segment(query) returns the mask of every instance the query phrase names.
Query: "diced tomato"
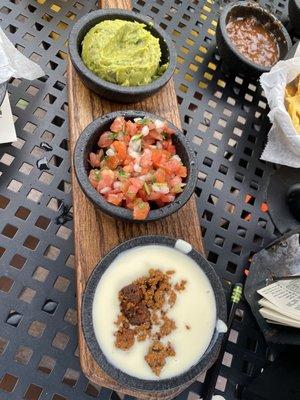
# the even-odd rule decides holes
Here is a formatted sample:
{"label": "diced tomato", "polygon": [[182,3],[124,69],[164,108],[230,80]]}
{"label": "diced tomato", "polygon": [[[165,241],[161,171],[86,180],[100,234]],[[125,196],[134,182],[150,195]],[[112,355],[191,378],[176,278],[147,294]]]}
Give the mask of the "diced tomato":
{"label": "diced tomato", "polygon": [[161,193],[152,191],[150,194],[149,196],[148,194],[148,200],[151,201],[155,201],[159,199],[161,195]]}
{"label": "diced tomato", "polygon": [[132,164],[125,165],[123,168],[123,170],[127,173],[132,173],[133,171],[133,164],[131,163]]}
{"label": "diced tomato", "polygon": [[156,182],[161,183],[167,182],[166,181],[166,176],[167,178],[166,171],[164,169],[160,168],[158,168],[158,169],[155,173]]}
{"label": "diced tomato", "polygon": [[175,197],[173,194],[163,194],[162,196],[161,194],[160,200],[164,203],[169,203],[173,201],[174,201]]}
{"label": "diced tomato", "polygon": [[152,153],[150,149],[145,149],[142,156],[140,160],[140,166],[143,167],[151,167],[152,165]]}
{"label": "diced tomato", "polygon": [[176,153],[176,149],[174,145],[172,144],[172,140],[170,139],[168,140],[164,140],[162,143],[163,148],[168,151],[171,155],[175,155]]}
{"label": "diced tomato", "polygon": [[132,184],[128,187],[128,189],[125,195],[127,201],[132,201],[136,198],[136,194],[137,194],[140,188]]}
{"label": "diced tomato", "polygon": [[173,174],[171,173],[176,174],[178,172],[181,166],[181,164],[178,160],[172,159],[168,161],[163,165],[163,167],[168,173]]}
{"label": "diced tomato", "polygon": [[108,169],[107,169],[100,172],[100,178],[97,187],[98,192],[106,187],[111,187],[115,179],[115,175],[113,171]]}
{"label": "diced tomato", "polygon": [[158,129],[154,129],[149,132],[149,137],[151,137],[152,138],[161,141],[159,140],[163,140],[163,136],[161,132],[160,134],[157,130]]}
{"label": "diced tomato", "polygon": [[109,193],[107,196],[107,201],[117,206],[118,206],[122,203],[123,199],[123,194],[121,193],[113,194],[115,193]]}
{"label": "diced tomato", "polygon": [[145,190],[143,188],[139,190],[138,193],[139,199],[140,197],[143,201],[147,201],[148,200],[148,196]]}
{"label": "diced tomato", "polygon": [[98,141],[98,146],[102,148],[104,148],[108,147],[113,143],[112,132],[109,131],[102,133]]}
{"label": "diced tomato", "polygon": [[106,165],[111,169],[113,170],[117,168],[121,163],[117,155],[113,155],[115,156],[111,156],[107,157],[106,161]]}
{"label": "diced tomato", "polygon": [[131,136],[132,136],[136,135],[139,129],[139,128],[136,123],[133,122],[129,120],[130,121],[126,121],[126,132]]}
{"label": "diced tomato", "polygon": [[100,176],[100,171],[98,170],[90,170],[89,175],[89,180],[92,185],[96,190],[99,182]]}
{"label": "diced tomato", "polygon": [[133,209],[133,218],[137,220],[142,220],[146,219],[150,211],[150,206],[148,202],[141,201],[136,204]]}
{"label": "diced tomato", "polygon": [[177,176],[173,177],[169,182],[169,185],[172,187],[182,183],[182,181],[181,177]]}
{"label": "diced tomato", "polygon": [[114,121],[110,127],[111,131],[114,132],[123,132],[125,127],[125,120],[123,116],[118,116]]}
{"label": "diced tomato", "polygon": [[184,166],[182,164],[177,172],[178,176],[179,176],[183,178],[187,177],[187,168]]}
{"label": "diced tomato", "polygon": [[129,180],[125,180],[123,181],[122,182],[121,190],[124,194],[125,193],[127,192],[130,185],[130,184]]}
{"label": "diced tomato", "polygon": [[89,156],[89,160],[91,165],[93,168],[97,168],[100,167],[100,159],[99,155],[92,152],[91,152]]}
{"label": "diced tomato", "polygon": [[150,148],[150,146],[154,145],[156,141],[154,138],[150,137],[149,136],[148,134],[143,140],[143,141],[145,148]]}
{"label": "diced tomato", "polygon": [[142,188],[144,183],[143,182],[141,179],[137,178],[130,178],[130,183],[139,189],[141,189]]}
{"label": "diced tomato", "polygon": [[131,139],[131,136],[129,134],[125,133],[122,140],[128,145]]}
{"label": "diced tomato", "polygon": [[116,150],[117,154],[118,157],[120,161],[124,161],[126,159],[127,155],[127,147],[125,143],[121,141],[114,141],[112,145],[112,147]]}
{"label": "diced tomato", "polygon": [[163,150],[159,149],[153,149],[152,154],[152,161],[154,166],[157,167],[160,165],[163,155]]}

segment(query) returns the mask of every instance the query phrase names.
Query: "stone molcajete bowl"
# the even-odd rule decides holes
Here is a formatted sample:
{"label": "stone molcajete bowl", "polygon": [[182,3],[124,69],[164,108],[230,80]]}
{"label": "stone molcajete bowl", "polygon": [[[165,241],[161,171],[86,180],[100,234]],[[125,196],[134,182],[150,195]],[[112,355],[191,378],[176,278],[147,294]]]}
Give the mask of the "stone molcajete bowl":
{"label": "stone molcajete bowl", "polygon": [[[91,12],[78,20],[71,31],[69,38],[69,54],[74,67],[85,85],[92,90],[101,96],[115,102],[122,102],[124,103],[137,102],[152,95],[162,88],[169,80],[172,76],[174,72],[176,64],[176,51],[172,41],[166,33],[148,17],[129,11],[114,9],[108,10],[99,10]],[[165,72],[157,79],[147,85],[126,87],[106,81],[95,74],[85,66],[81,58],[82,42],[85,36],[90,29],[97,24],[105,20],[114,20],[119,19],[130,21],[136,21],[145,25],[145,29],[149,30],[151,34],[159,39],[160,46],[162,54],[161,61],[161,65],[169,63]]]}
{"label": "stone molcajete bowl", "polygon": [[284,59],[291,45],[291,40],[288,33],[281,22],[273,15],[255,3],[246,1],[239,1],[230,3],[224,7],[220,16],[216,32],[216,40],[219,53],[227,69],[231,72],[247,75],[256,78],[261,74],[270,70],[272,68],[256,64],[244,56],[235,46],[231,40],[227,32],[227,24],[230,17],[236,18],[255,17],[262,25],[266,27],[269,32],[273,34],[277,42],[279,51],[279,59]]}
{"label": "stone molcajete bowl", "polygon": [[95,120],[89,125],[85,129],[80,136],[77,141],[74,153],[74,166],[76,175],[81,188],[89,199],[106,214],[118,219],[128,220],[132,222],[143,222],[154,221],[165,217],[179,210],[189,199],[193,193],[195,188],[197,177],[197,167],[195,154],[189,142],[180,130],[170,123],[168,123],[170,127],[174,129],[176,133],[171,137],[176,148],[177,154],[181,157],[183,164],[187,167],[188,175],[185,179],[185,186],[183,192],[178,195],[173,202],[157,209],[151,209],[146,220],[140,221],[133,220],[132,211],[122,207],[116,206],[107,202],[100,193],[95,190],[89,182],[88,175],[90,168],[88,160],[88,156],[91,151],[95,151],[97,143],[101,134],[108,130],[115,118],[120,115],[131,120],[138,118],[163,119],[158,116],[142,111],[119,111],[102,116]]}
{"label": "stone molcajete bowl", "polygon": [[[165,391],[175,389],[195,380],[198,376],[211,367],[218,355],[223,337],[226,330],[226,301],[222,285],[214,270],[208,261],[188,243],[164,236],[140,236],[124,242],[113,249],[103,258],[95,268],[90,277],[83,296],[82,311],[82,326],[86,342],[94,358],[104,372],[123,386],[137,390],[156,392]],[[213,336],[209,345],[204,354],[195,365],[185,372],[172,378],[157,380],[148,380],[136,378],[123,372],[108,362],[97,341],[94,330],[92,314],[93,302],[96,289],[101,277],[117,256],[124,251],[139,246],[154,245],[168,246],[182,251],[194,260],[206,275],[209,280],[215,295],[217,316],[216,317],[216,324]],[[195,312],[197,312],[197,306],[195,303]]]}

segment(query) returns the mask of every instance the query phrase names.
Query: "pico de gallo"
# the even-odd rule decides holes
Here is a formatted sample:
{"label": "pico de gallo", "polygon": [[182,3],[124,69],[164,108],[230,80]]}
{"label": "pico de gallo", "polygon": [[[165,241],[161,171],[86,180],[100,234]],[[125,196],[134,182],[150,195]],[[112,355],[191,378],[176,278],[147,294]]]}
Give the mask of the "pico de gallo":
{"label": "pico de gallo", "polygon": [[151,208],[161,207],[173,201],[178,194],[182,192],[185,185],[184,180],[187,176],[187,167],[183,165],[181,158],[176,153],[176,148],[172,141],[173,129],[169,127],[167,122],[158,119],[154,120],[146,118],[137,118],[133,120],[127,120],[122,116],[118,116],[110,126],[110,130],[100,134],[98,144],[98,150],[89,154],[89,162],[91,166],[89,173],[89,180],[92,186],[110,203],[116,206],[125,207],[133,211],[133,220],[143,220],[147,218]]}

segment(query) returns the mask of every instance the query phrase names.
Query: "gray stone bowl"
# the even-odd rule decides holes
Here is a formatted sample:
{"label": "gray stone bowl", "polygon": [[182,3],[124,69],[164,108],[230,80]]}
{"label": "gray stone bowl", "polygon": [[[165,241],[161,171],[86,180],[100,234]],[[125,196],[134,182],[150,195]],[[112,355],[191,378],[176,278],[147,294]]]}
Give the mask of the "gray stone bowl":
{"label": "gray stone bowl", "polygon": [[105,213],[115,218],[135,222],[141,222],[153,221],[164,218],[180,209],[189,199],[193,193],[195,188],[197,177],[197,167],[195,154],[189,142],[181,131],[168,121],[169,126],[175,130],[175,134],[172,136],[173,142],[176,147],[177,153],[181,158],[188,171],[188,175],[185,179],[186,186],[184,188],[183,192],[178,195],[173,202],[163,207],[151,210],[147,218],[142,221],[137,221],[133,219],[131,210],[108,203],[92,186],[88,179],[88,174],[90,167],[88,160],[89,153],[97,148],[97,142],[101,133],[106,131],[117,116],[122,115],[127,119],[131,119],[139,117],[144,117],[154,119],[161,117],[142,111],[133,111],[118,111],[100,117],[87,126],[78,139],[76,145],[74,152],[74,168],[79,183],[86,196],[98,207]]}
{"label": "gray stone bowl", "polygon": [[262,25],[268,26],[268,30],[273,34],[277,41],[279,50],[279,59],[284,59],[291,46],[291,40],[287,31],[281,22],[272,14],[255,3],[246,1],[237,1],[230,3],[224,7],[219,18],[216,33],[216,40],[219,53],[223,61],[229,72],[246,75],[252,77],[257,77],[262,73],[270,71],[271,67],[266,67],[255,63],[244,56],[235,46],[232,42],[227,32],[227,24],[230,17],[239,18],[254,16]]}
{"label": "gray stone bowl", "polygon": [[6,92],[7,87],[7,83],[6,82],[1,84],[0,85],[0,106],[2,105]]}
{"label": "gray stone bowl", "polygon": [[[113,249],[97,264],[89,279],[83,296],[82,309],[82,326],[85,339],[91,353],[96,361],[104,372],[114,379],[121,385],[136,390],[156,392],[162,392],[174,389],[193,381],[201,374],[210,368],[217,358],[225,331],[220,328],[225,327],[227,311],[226,302],[224,291],[220,281],[213,268],[207,260],[197,251],[190,246],[190,250],[187,254],[196,262],[208,278],[214,291],[217,311],[216,326],[213,336],[209,345],[204,354],[197,363],[187,371],[172,378],[157,380],[146,380],[137,378],[127,374],[110,364],[102,351],[96,338],[93,326],[92,311],[94,297],[97,286],[102,276],[117,256],[124,251],[138,246],[149,245],[163,245],[175,248],[177,240],[169,237],[157,235],[136,237],[124,242]],[[195,312],[197,312],[197,305],[195,305]]]}
{"label": "gray stone bowl", "polygon": [[[172,76],[174,72],[176,64],[176,51],[172,41],[166,33],[148,17],[128,11],[117,9],[111,9],[107,10],[99,10],[91,12],[78,20],[70,32],[69,41],[69,52],[72,63],[84,84],[93,91],[103,97],[112,101],[126,103],[137,102],[152,95],[162,88],[169,80]],[[152,35],[159,39],[162,54],[161,65],[169,63],[167,70],[157,79],[148,85],[126,87],[106,81],[102,79],[87,68],[81,58],[81,47],[83,39],[88,31],[95,25],[105,20],[114,20],[119,19],[138,22],[146,25],[146,29],[150,31]]]}

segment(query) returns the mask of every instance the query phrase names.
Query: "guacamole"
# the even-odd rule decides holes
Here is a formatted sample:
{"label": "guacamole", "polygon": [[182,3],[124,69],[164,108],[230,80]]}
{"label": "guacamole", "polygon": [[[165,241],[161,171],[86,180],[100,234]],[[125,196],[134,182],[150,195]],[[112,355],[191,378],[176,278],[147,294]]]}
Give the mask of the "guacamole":
{"label": "guacamole", "polygon": [[145,25],[137,22],[116,19],[103,21],[93,27],[85,36],[82,43],[82,59],[84,63],[90,70],[101,78],[107,81],[124,86],[138,86],[148,84],[159,77],[165,70],[167,65],[160,66],[161,56],[161,49],[159,43],[159,39],[154,37],[150,32],[145,29]]}

